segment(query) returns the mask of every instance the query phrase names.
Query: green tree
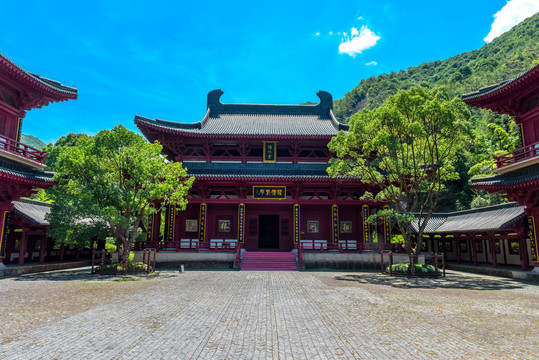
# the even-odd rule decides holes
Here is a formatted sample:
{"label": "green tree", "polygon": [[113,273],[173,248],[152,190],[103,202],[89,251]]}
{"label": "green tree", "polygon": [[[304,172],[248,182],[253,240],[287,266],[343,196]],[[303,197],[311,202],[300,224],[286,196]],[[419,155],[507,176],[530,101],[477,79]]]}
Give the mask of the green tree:
{"label": "green tree", "polygon": [[[102,130],[94,137],[80,137],[74,146],[64,146],[58,155],[56,180],[58,184],[55,189],[56,205],[51,208],[51,219],[58,218],[63,230],[57,232],[60,237],[75,231],[80,224],[89,221],[93,224],[99,224],[99,220],[105,223],[117,240],[122,261],[127,262],[141,222],[144,216],[152,215],[161,208],[148,206],[157,199],[163,204],[174,204],[183,210],[187,204],[186,196],[195,178],[189,177],[181,163],[169,162],[161,153],[162,147],[158,142],[149,143],[140,136],[120,125],[110,130]],[[72,221],[60,221],[69,217]]]}
{"label": "green tree", "polygon": [[81,133],[69,133],[69,134],[62,136],[53,144],[51,143],[44,147],[43,151],[46,151],[44,163],[47,167],[47,171],[57,171],[56,165],[58,157],[65,147],[71,147],[76,145],[79,139],[85,137],[87,139],[88,135]]}
{"label": "green tree", "polygon": [[[328,171],[331,176],[351,176],[360,178],[365,183],[376,185],[380,189],[375,199],[391,201],[396,209],[380,211],[376,216],[393,216],[396,220],[397,226],[403,237],[406,251],[410,254],[418,253],[422,246],[422,235],[428,220],[437,206],[445,182],[458,179],[458,173],[455,168],[456,154],[466,138],[468,121],[470,114],[465,104],[457,98],[452,99],[443,88],[429,89],[415,87],[407,90],[402,90],[387,99],[383,105],[373,110],[364,109],[351,118],[349,133],[341,132],[329,143],[329,149],[336,155],[331,161]],[[412,247],[412,211],[419,212],[417,243],[416,247]]]}

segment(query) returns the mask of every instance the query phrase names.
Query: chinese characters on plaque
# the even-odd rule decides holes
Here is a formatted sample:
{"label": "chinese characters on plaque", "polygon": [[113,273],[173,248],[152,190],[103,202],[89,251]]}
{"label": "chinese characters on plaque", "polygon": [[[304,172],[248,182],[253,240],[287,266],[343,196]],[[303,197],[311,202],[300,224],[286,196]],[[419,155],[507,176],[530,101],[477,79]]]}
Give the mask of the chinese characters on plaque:
{"label": "chinese characters on plaque", "polygon": [[185,232],[198,232],[198,220],[192,219],[187,219],[186,222],[185,228]]}
{"label": "chinese characters on plaque", "polygon": [[340,221],[340,233],[352,233],[352,221]]}
{"label": "chinese characters on plaque", "polygon": [[264,150],[263,157],[263,162],[266,163],[275,163],[276,161],[276,142],[265,142],[267,141],[263,142],[263,152]]}
{"label": "chinese characters on plaque", "polygon": [[307,221],[307,232],[310,233],[319,233],[319,221],[315,220],[311,220],[313,221]]}
{"label": "chinese characters on plaque", "polygon": [[219,220],[218,223],[218,231],[221,232],[230,232],[231,225],[231,221],[229,220]]}
{"label": "chinese characters on plaque", "polygon": [[253,186],[253,198],[258,199],[286,199],[286,186]]}

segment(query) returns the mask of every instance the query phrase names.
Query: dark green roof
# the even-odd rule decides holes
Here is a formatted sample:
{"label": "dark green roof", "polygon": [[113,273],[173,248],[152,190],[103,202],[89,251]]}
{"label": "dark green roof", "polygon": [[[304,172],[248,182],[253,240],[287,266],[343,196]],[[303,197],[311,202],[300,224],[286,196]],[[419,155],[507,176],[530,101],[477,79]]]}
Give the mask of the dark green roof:
{"label": "dark green roof", "polygon": [[318,164],[320,163],[306,164],[274,163],[222,163],[188,162],[184,162],[183,166],[187,168],[189,175],[197,177],[220,177],[235,178],[239,177],[288,178],[330,178],[326,171],[328,164]]}

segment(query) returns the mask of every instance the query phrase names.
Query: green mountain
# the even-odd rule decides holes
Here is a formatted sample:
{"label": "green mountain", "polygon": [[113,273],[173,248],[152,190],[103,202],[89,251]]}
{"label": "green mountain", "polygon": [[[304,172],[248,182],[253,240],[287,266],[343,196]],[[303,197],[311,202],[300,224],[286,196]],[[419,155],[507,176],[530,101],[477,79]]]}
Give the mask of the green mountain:
{"label": "green mountain", "polygon": [[[539,62],[539,12],[479,49],[454,56],[445,60],[426,63],[397,72],[393,72],[362,80],[356,87],[342,98],[334,101],[334,113],[340,122],[347,122],[352,115],[363,108],[377,108],[391,95],[402,89],[407,89],[414,86],[447,86],[450,92],[459,97],[463,94],[475,91],[482,87],[515,77]],[[472,113],[469,145],[458,156],[458,168],[460,179],[449,184],[443,195],[443,200],[436,211],[451,211],[494,204],[505,201],[501,196],[472,190],[469,184],[470,177],[492,174],[493,156],[521,147],[515,123],[509,116],[494,113],[489,110],[470,108]]]}
{"label": "green mountain", "polygon": [[38,138],[32,135],[26,134],[21,134],[21,142],[32,147],[42,151],[43,149],[47,144]]}
{"label": "green mountain", "polygon": [[359,84],[342,98],[334,101],[334,113],[340,121],[347,122],[350,116],[364,107],[373,108],[380,106],[388,96],[395,94],[398,90],[420,85],[427,86],[447,85],[457,96],[477,90],[482,87],[515,77],[539,61],[539,12],[514,27],[510,30],[477,50],[457,55],[442,61],[438,60],[403,70],[361,80]]}

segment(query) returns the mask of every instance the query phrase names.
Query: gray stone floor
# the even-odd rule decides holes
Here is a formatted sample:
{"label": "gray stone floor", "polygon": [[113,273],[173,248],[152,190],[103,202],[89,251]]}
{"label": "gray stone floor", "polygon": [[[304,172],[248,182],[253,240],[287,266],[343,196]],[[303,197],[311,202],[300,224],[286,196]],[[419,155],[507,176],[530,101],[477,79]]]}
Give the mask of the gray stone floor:
{"label": "gray stone floor", "polygon": [[393,359],[446,359],[539,358],[539,287],[532,284],[490,277],[450,272],[448,278],[440,280],[391,278],[374,273],[342,272],[261,272],[195,271],[182,274],[161,271],[158,276],[123,282],[109,277],[93,277],[82,271],[66,271],[0,280],[1,315],[2,319],[0,359]]}

